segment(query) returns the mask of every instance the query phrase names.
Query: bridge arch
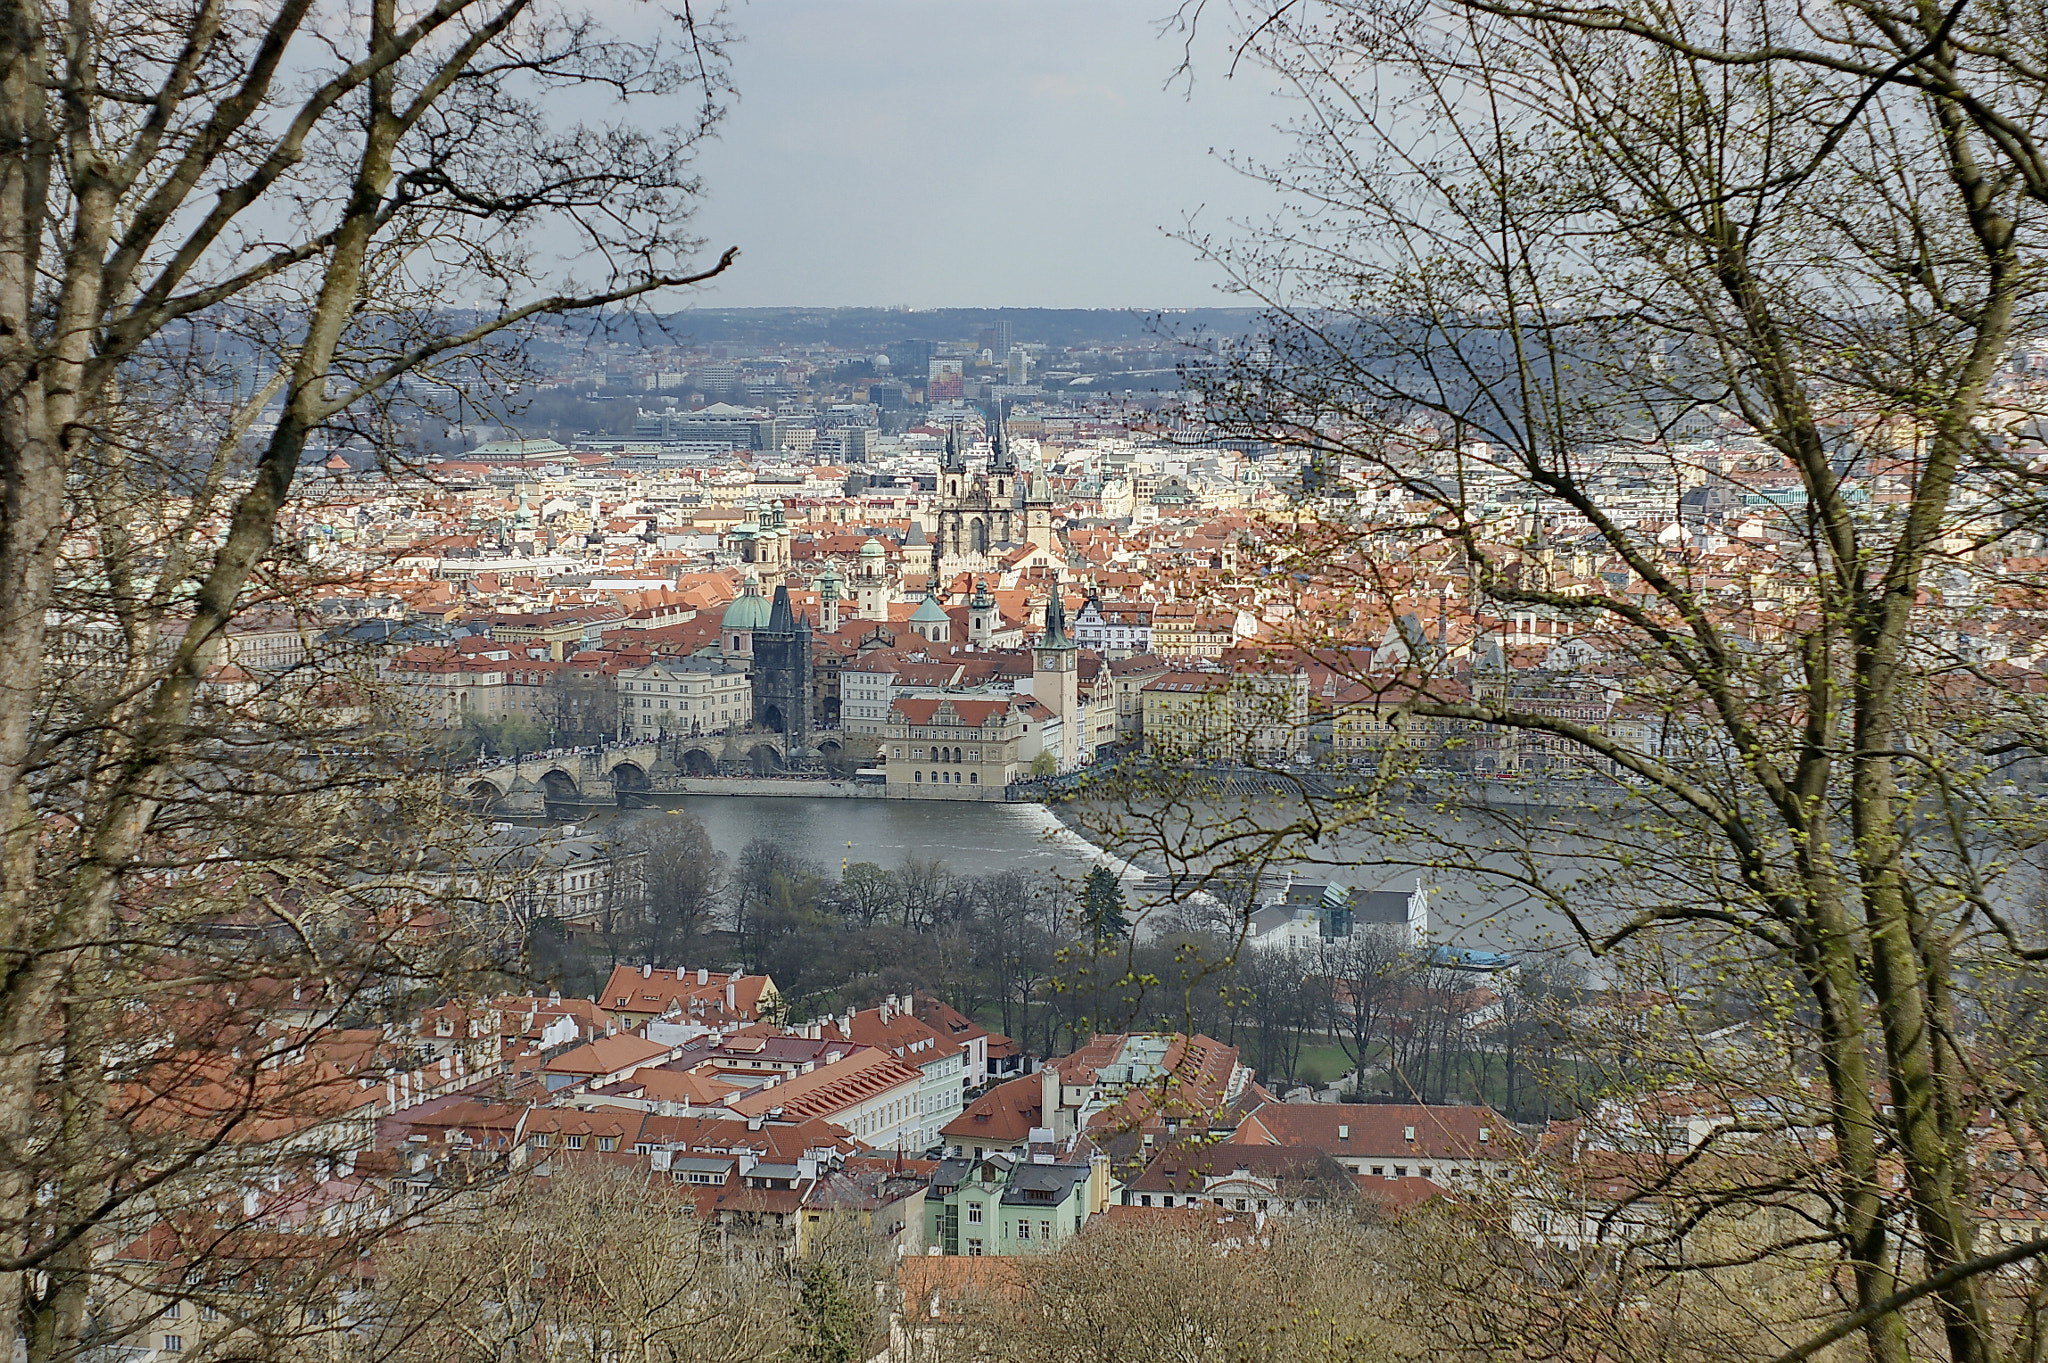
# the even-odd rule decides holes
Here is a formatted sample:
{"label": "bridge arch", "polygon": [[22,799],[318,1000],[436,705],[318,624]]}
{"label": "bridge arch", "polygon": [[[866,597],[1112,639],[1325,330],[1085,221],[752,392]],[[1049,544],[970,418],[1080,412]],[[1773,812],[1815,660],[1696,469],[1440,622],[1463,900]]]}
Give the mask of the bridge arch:
{"label": "bridge arch", "polygon": [[684,750],[679,756],[678,760],[685,774],[694,777],[707,777],[717,774],[718,758],[716,752],[706,746],[693,746]]}
{"label": "bridge arch", "polygon": [[783,756],[777,744],[765,742],[755,744],[747,750],[746,756],[756,776],[765,776],[780,772],[784,766]]}
{"label": "bridge arch", "polygon": [[622,759],[611,767],[610,772],[616,803],[622,808],[641,808],[651,803],[652,781],[645,769],[636,762]]}
{"label": "bridge arch", "polygon": [[488,813],[507,792],[498,783],[483,777],[478,777],[470,782],[463,792],[463,802],[473,811],[480,814]]}
{"label": "bridge arch", "polygon": [[547,804],[581,804],[583,796],[573,776],[558,766],[545,771],[539,782]]}

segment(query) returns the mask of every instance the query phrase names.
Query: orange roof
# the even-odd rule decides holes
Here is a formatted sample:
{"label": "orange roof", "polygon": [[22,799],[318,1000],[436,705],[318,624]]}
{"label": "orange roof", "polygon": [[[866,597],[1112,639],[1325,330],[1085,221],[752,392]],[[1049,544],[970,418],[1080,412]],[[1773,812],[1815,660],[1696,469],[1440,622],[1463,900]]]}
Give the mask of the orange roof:
{"label": "orange roof", "polygon": [[543,1067],[544,1072],[551,1074],[592,1076],[613,1073],[634,1065],[650,1064],[669,1057],[671,1048],[631,1035],[621,1034],[602,1038],[572,1049],[547,1062]]}
{"label": "orange roof", "polygon": [[785,1120],[803,1117],[827,1117],[897,1087],[921,1083],[920,1072],[880,1050],[858,1048],[835,1063],[825,1064],[814,1070],[726,1101],[727,1108],[750,1117],[780,1109]]}
{"label": "orange roof", "polygon": [[955,1142],[1001,1144],[1023,1143],[1032,1129],[1041,1125],[1043,1081],[1039,1074],[1031,1074],[1006,1081],[985,1093],[941,1129],[941,1135]]}

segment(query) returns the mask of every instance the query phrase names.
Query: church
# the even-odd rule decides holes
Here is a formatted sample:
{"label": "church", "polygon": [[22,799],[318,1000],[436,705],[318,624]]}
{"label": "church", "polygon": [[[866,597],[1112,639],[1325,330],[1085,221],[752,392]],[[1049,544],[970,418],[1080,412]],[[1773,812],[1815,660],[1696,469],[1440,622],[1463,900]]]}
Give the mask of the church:
{"label": "church", "polygon": [[1027,476],[1017,467],[1014,454],[1004,437],[1000,405],[991,426],[991,456],[985,472],[971,472],[954,436],[949,434],[938,479],[938,529],[933,563],[938,575],[1000,572],[1005,554],[1030,543],[1046,549],[1053,543],[1051,491],[1042,474]]}

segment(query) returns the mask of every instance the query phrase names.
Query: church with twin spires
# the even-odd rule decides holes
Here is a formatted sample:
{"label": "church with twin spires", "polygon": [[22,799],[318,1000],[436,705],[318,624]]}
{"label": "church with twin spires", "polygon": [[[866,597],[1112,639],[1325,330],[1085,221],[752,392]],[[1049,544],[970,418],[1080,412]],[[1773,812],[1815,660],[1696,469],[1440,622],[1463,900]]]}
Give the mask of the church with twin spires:
{"label": "church with twin spires", "polygon": [[1005,555],[1028,544],[1049,550],[1053,541],[1051,490],[1043,474],[1027,475],[1019,469],[1004,434],[1002,412],[999,404],[991,428],[991,455],[986,469],[977,473],[969,469],[954,433],[948,436],[937,485],[939,507],[934,566],[939,575],[946,578],[962,572],[981,574],[1000,572]]}

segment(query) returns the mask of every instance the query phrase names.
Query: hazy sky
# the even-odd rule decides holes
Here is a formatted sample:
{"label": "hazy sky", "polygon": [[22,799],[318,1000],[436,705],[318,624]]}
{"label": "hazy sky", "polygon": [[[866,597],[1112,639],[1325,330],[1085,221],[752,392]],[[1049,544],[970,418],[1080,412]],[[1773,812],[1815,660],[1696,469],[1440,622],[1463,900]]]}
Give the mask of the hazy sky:
{"label": "hazy sky", "polygon": [[1211,151],[1274,150],[1285,109],[1257,76],[1227,80],[1213,48],[1192,89],[1164,86],[1181,49],[1155,27],[1173,0],[756,0],[734,11],[746,39],[734,52],[741,101],[701,163],[710,196],[700,223],[713,248],[736,243],[744,253],[733,275],[698,299],[710,306],[825,305],[1160,307],[1225,305],[1214,271],[1164,232],[1192,211],[1217,230],[1227,217],[1264,214],[1266,193],[1230,170]]}

